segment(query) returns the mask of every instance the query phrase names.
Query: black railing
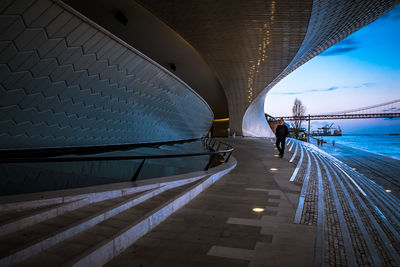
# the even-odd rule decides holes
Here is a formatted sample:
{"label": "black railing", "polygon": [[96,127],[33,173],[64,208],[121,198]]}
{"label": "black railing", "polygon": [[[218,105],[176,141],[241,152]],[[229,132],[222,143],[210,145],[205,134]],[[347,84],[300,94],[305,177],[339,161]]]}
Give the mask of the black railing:
{"label": "black railing", "polygon": [[[0,163],[23,163],[56,162],[74,162],[97,161],[107,161],[130,160],[142,160],[138,168],[130,180],[135,181],[139,175],[141,170],[147,159],[154,159],[177,158],[200,156],[206,155],[210,155],[210,159],[205,169],[206,171],[212,166],[220,164],[218,163],[228,162],[234,148],[228,144],[219,141],[219,140],[211,138],[202,138],[201,141],[210,151],[204,152],[191,153],[177,154],[155,155],[126,156],[78,156],[74,157],[68,156],[53,157],[33,155],[29,157],[30,156],[19,157],[15,155],[11,155],[11,157],[0,157]],[[221,147],[225,147],[224,149],[220,150]]]}
{"label": "black railing", "polygon": [[[226,143],[222,142],[217,139],[211,138],[206,137],[201,139],[203,144],[211,151],[209,152],[211,156],[209,162],[206,167],[205,170],[209,170],[207,169],[211,167],[209,166],[218,165],[214,163],[217,159],[220,163],[223,162],[228,162],[229,159],[234,149],[232,146]],[[224,150],[220,150],[222,146]]]}
{"label": "black railing", "polygon": [[86,155],[118,151],[122,151],[133,150],[141,148],[157,148],[164,145],[171,145],[188,143],[200,140],[198,139],[190,139],[175,141],[169,141],[150,143],[126,144],[115,145],[93,146],[62,147],[50,148],[26,149],[4,150],[0,150],[0,163],[2,158],[30,158],[34,157],[45,158],[55,157],[69,155]]}

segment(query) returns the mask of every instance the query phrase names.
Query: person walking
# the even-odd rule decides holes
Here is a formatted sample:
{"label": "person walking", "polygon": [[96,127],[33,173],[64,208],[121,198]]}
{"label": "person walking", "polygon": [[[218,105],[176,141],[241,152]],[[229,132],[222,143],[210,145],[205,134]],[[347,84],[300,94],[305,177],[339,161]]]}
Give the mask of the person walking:
{"label": "person walking", "polygon": [[285,144],[285,140],[288,135],[288,129],[284,122],[283,118],[280,119],[280,124],[277,126],[276,131],[276,146],[279,152],[279,156],[282,158],[284,154]]}

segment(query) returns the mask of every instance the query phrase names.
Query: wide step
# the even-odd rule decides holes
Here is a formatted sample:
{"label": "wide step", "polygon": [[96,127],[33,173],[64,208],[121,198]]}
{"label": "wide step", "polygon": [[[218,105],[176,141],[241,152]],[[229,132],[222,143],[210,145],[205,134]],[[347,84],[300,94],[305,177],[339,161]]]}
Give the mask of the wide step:
{"label": "wide step", "polygon": [[96,224],[96,221],[101,220],[101,217],[105,211],[115,209],[128,200],[144,193],[137,193],[135,194],[109,199],[99,202],[94,203],[46,220],[0,237],[0,265],[8,266],[16,263],[24,258],[37,253],[41,251],[45,248],[53,245],[91,225]]}
{"label": "wide step", "polygon": [[188,184],[167,190],[155,196],[104,221],[99,223],[94,226],[63,241],[52,247],[45,250],[38,254],[27,259],[19,264],[18,266],[42,266],[46,265],[53,266],[58,266],[63,265],[67,266],[71,265],[85,257],[87,255],[96,251],[96,246],[114,238],[120,234],[121,230],[141,222],[142,218],[147,214],[150,214],[156,210],[166,202],[175,198],[198,182]]}

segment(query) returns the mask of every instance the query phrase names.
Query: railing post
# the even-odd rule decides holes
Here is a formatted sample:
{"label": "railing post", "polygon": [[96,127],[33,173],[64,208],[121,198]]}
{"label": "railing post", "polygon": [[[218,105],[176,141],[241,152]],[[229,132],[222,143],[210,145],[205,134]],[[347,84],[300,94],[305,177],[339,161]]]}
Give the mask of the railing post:
{"label": "railing post", "polygon": [[217,140],[214,140],[214,141],[211,147],[212,147],[213,150],[214,148],[214,146]]}
{"label": "railing post", "polygon": [[219,143],[216,150],[217,152],[219,150],[221,143]]}
{"label": "railing post", "polygon": [[215,155],[213,153],[210,157],[210,159],[204,170],[207,171],[209,168],[213,160]]}
{"label": "railing post", "polygon": [[209,137],[207,146],[210,147],[211,141],[212,143],[212,138],[210,138]]}
{"label": "railing post", "polygon": [[231,151],[228,156],[226,160],[224,160],[225,163],[228,162],[232,153],[232,151]]}
{"label": "railing post", "polygon": [[308,142],[310,142],[310,113],[308,116]]}
{"label": "railing post", "polygon": [[143,166],[145,162],[145,159],[143,159],[143,160],[136,171],[135,172],[133,176],[132,177],[131,181],[136,181],[136,180],[138,177]]}

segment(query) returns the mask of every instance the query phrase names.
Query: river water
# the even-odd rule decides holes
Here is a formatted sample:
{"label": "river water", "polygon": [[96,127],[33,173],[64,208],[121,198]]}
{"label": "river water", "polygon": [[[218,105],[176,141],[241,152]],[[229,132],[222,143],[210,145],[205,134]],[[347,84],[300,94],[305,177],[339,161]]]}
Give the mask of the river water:
{"label": "river water", "polygon": [[366,150],[370,152],[379,154],[394,158],[400,160],[400,135],[378,135],[347,135],[331,137],[325,136],[324,135],[323,140],[328,142],[323,146],[332,146],[332,140],[335,140],[336,144],[339,144],[359,149]]}

